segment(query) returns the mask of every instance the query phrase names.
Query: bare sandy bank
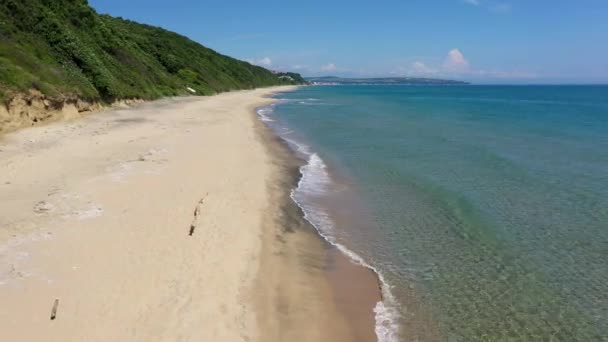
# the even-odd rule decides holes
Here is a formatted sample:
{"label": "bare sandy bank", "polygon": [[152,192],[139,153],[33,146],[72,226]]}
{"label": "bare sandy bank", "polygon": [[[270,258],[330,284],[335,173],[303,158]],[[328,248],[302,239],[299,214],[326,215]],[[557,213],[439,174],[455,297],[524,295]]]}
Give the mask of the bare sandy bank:
{"label": "bare sandy bank", "polygon": [[48,123],[56,121],[77,119],[89,114],[118,107],[124,107],[129,105],[143,102],[143,100],[137,99],[132,99],[118,100],[108,106],[99,102],[92,102],[76,97],[50,98],[39,91],[31,88],[28,92],[14,94],[8,99],[3,100],[0,104],[0,134],[14,131],[21,128],[35,126],[44,123]]}
{"label": "bare sandy bank", "polygon": [[[251,109],[273,101],[264,97],[279,89],[265,89],[228,93],[206,98],[169,99],[141,105],[137,108],[109,111],[78,120],[23,130],[0,139],[0,316],[0,341],[324,341],[355,341],[348,317],[337,305],[319,256],[324,253],[323,246],[310,230],[296,228],[302,223],[284,199],[292,180],[295,161],[278,157],[277,146],[252,113]],[[50,320],[56,302],[56,318]]]}

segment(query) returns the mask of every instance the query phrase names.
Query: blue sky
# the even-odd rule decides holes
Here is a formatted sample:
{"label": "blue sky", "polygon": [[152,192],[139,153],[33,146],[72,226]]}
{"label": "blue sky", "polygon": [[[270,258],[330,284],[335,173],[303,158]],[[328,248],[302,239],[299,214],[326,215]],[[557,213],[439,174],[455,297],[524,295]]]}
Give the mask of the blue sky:
{"label": "blue sky", "polygon": [[608,0],[429,0],[273,1],[121,0],[90,0],[91,5],[101,12],[166,28],[184,35],[222,53],[258,64],[271,69],[296,71],[306,76],[321,75],[366,76],[416,76],[454,78],[483,83],[608,83]]}

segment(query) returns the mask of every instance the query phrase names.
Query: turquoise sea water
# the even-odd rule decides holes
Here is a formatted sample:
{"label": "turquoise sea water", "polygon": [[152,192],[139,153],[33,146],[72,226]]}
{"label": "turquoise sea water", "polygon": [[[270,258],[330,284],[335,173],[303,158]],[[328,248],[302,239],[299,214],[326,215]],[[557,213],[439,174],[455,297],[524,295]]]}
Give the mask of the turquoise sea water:
{"label": "turquoise sea water", "polygon": [[[460,86],[436,87],[378,86],[313,86],[280,95],[281,103],[259,111],[261,116],[309,162],[303,169],[304,178],[292,195],[322,234],[346,252],[377,270],[385,283],[385,301],[377,307],[377,332],[381,340],[437,339],[448,341],[608,341],[608,86]],[[435,330],[437,335],[415,332],[417,325],[429,325],[422,330]],[[423,315],[431,320],[418,320]]]}

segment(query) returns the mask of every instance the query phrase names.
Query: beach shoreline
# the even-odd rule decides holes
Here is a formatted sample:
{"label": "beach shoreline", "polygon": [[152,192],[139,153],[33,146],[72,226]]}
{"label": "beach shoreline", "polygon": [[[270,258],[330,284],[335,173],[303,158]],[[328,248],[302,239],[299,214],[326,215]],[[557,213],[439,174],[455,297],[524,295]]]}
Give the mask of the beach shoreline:
{"label": "beach shoreline", "polygon": [[[4,136],[0,148],[0,195],[3,205],[0,209],[0,299],[4,303],[0,313],[0,339],[5,340],[163,340],[270,341],[296,340],[373,341],[373,319],[361,325],[361,314],[352,315],[343,303],[357,304],[353,297],[338,298],[329,276],[335,269],[327,265],[331,249],[302,218],[301,212],[288,195],[298,179],[300,162],[258,118],[254,109],[274,102],[269,95],[294,88],[285,87],[233,92],[205,98],[178,98],[141,104],[137,108],[107,111],[77,120],[30,128]],[[346,272],[352,280],[369,282],[371,278]],[[354,327],[369,327],[369,334],[356,333]]]}
{"label": "beach shoreline", "polygon": [[[377,276],[372,270],[357,264],[319,235],[311,223],[306,220],[304,213],[292,196],[292,191],[297,188],[302,177],[301,168],[308,162],[299,157],[280,135],[258,118],[256,113],[257,129],[275,163],[277,175],[274,182],[269,184],[270,192],[274,198],[275,208],[267,210],[266,222],[274,222],[278,230],[266,230],[264,242],[269,247],[264,249],[269,254],[272,250],[276,255],[268,255],[262,261],[258,287],[263,294],[259,309],[268,320],[262,319],[261,326],[275,334],[263,335],[262,340],[285,341],[291,340],[304,341],[330,340],[335,341],[378,341],[375,332],[374,307],[382,298]],[[275,279],[274,286],[268,286],[269,279]],[[288,278],[279,275],[289,273]],[[276,254],[280,258],[277,264]]]}

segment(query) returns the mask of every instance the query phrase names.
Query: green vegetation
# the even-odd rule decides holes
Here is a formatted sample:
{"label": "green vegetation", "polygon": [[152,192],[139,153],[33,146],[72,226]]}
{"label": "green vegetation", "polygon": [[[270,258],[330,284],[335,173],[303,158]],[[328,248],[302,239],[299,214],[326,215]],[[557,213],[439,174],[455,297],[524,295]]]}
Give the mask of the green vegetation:
{"label": "green vegetation", "polygon": [[275,74],[268,70],[220,54],[178,34],[155,27],[96,13],[85,0],[1,0],[0,5],[0,100],[12,93],[36,89],[50,97],[78,96],[88,100],[112,101],[116,99],[133,98],[153,99],[161,97],[188,94],[187,87],[194,89],[198,95],[208,95],[224,91],[274,85],[304,83],[299,74]]}
{"label": "green vegetation", "polygon": [[286,79],[296,84],[305,84],[310,83],[304,78],[300,75],[301,74],[290,72],[281,72],[276,75],[278,75],[280,79]]}

